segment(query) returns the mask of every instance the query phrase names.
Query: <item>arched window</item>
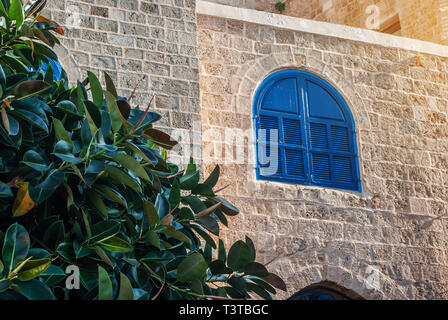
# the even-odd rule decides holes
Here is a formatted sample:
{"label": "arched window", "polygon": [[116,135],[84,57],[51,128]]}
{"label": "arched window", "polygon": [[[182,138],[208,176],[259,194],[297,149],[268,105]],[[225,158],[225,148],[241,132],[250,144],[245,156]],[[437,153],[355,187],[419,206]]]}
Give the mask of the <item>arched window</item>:
{"label": "arched window", "polygon": [[361,188],[354,121],[350,109],[341,94],[329,83],[316,75],[304,71],[293,69],[289,69],[276,72],[265,79],[257,90],[254,101],[254,122],[256,131],[257,159],[257,179],[299,184],[319,186],[350,190],[360,192]]}
{"label": "arched window", "polygon": [[347,289],[333,282],[328,281],[324,281],[319,283],[313,284],[303,289],[294,295],[287,300],[364,300],[364,298],[352,290]]}

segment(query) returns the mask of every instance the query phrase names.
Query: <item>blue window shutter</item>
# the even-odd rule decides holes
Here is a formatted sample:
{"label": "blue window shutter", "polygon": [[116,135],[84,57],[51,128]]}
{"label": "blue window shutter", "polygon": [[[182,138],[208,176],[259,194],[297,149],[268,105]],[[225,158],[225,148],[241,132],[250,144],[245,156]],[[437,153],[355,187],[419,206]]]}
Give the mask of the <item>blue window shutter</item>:
{"label": "blue window shutter", "polygon": [[327,128],[326,124],[317,123],[311,122],[310,125],[310,131],[311,147],[315,149],[328,149],[328,137]]}
{"label": "blue window shutter", "polygon": [[[306,184],[334,188],[361,191],[354,124],[350,109],[341,95],[329,83],[313,74],[304,71],[291,69],[279,71],[266,78],[257,90],[254,101],[254,117],[257,141],[257,175],[260,179],[291,183]],[[270,156],[271,139],[272,134],[271,130],[278,130],[278,140],[271,145],[278,148],[278,164],[273,160],[278,169],[273,175],[260,175],[260,169],[270,166],[258,158],[258,149],[262,147],[266,148],[266,156]],[[262,140],[258,133],[259,128],[267,131],[266,140]]]}

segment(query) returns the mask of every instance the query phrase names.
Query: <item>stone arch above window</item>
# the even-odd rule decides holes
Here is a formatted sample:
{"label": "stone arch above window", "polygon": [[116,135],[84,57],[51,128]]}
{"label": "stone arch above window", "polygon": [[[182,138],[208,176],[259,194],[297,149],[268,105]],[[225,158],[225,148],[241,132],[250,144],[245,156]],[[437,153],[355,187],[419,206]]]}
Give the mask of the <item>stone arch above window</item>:
{"label": "stone arch above window", "polygon": [[313,284],[301,290],[297,293],[288,299],[290,300],[364,300],[364,298],[352,290],[343,287],[333,282],[328,281],[324,281],[319,283]]}
{"label": "stone arch above window", "polygon": [[266,78],[258,88],[255,94],[253,104],[253,118],[256,137],[257,160],[256,173],[258,179],[289,183],[335,188],[360,192],[361,186],[356,136],[355,123],[350,109],[344,98],[330,83],[314,74],[299,69],[286,69],[275,72]]}

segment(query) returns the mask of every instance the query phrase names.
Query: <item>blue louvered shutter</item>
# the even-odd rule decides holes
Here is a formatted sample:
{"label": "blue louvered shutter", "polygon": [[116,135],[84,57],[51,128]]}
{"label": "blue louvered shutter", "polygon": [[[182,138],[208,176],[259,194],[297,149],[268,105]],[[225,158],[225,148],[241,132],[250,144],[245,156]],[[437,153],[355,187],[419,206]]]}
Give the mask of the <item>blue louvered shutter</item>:
{"label": "blue louvered shutter", "polygon": [[[284,70],[273,74],[264,81],[257,92],[254,103],[256,136],[257,140],[257,172],[259,177],[263,179],[353,190],[360,191],[359,174],[356,151],[353,121],[349,110],[342,98],[328,83],[314,75],[303,71],[295,70]],[[278,153],[269,164],[258,153],[259,148],[264,148],[266,157],[270,157],[276,149]],[[273,135],[274,130],[278,131],[278,141],[271,142],[270,139]],[[274,173],[262,170],[272,165],[278,169]],[[266,136],[260,135],[260,130],[266,130]]]}
{"label": "blue louvered shutter", "polygon": [[317,185],[354,190],[358,190],[358,182],[356,162],[357,160],[354,147],[352,122],[344,108],[331,92],[317,83],[307,79],[306,86],[309,132],[309,157],[311,165],[311,183]]}
{"label": "blue louvered shutter", "polygon": [[[257,134],[258,148],[266,148],[266,155],[271,156],[271,146],[276,146],[278,154],[278,163],[272,161],[269,165],[259,159],[258,168],[261,169],[259,173],[266,178],[274,180],[284,180],[294,182],[306,180],[306,154],[303,130],[303,113],[301,112],[299,94],[299,84],[295,73],[290,76],[286,75],[278,79],[273,80],[263,93],[259,103],[258,114],[256,118],[257,123],[256,128],[266,130],[266,138],[264,141],[257,129]],[[271,174],[270,170],[265,176],[263,169],[273,165],[277,168],[275,174]],[[270,142],[271,135],[272,130],[277,130],[278,134],[276,143]]]}

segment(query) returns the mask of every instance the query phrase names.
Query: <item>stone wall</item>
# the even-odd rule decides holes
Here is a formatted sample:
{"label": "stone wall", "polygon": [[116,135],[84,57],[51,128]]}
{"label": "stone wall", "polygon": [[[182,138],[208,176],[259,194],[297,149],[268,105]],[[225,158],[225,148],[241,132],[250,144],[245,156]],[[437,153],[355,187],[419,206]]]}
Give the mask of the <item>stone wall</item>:
{"label": "stone wall", "polygon": [[207,1],[215,3],[244,8],[259,10],[269,12],[275,12],[275,4],[280,1],[278,0],[205,0]]}
{"label": "stone wall", "polygon": [[[447,299],[448,271],[446,252],[447,230],[446,217],[448,205],[448,128],[447,124],[448,102],[448,58],[410,51],[271,27],[267,18],[264,26],[210,16],[198,15],[198,32],[203,139],[203,163],[207,174],[219,159],[213,157],[223,153],[226,160],[222,165],[222,177],[218,186],[231,185],[220,193],[241,209],[242,214],[229,220],[229,229],[225,229],[225,237],[230,243],[249,234],[259,250],[257,259],[282,276],[288,284],[288,292],[279,294],[276,298],[286,298],[310,284],[326,280],[335,282],[370,299]],[[248,165],[254,154],[252,114],[252,100],[256,88],[267,75],[282,68],[299,68],[319,75],[334,85],[345,97],[352,110],[356,123],[363,193],[357,193],[256,180],[253,165]],[[238,163],[229,159],[239,147],[248,157]],[[379,282],[377,287],[373,274],[378,268]],[[423,66],[419,65],[416,55],[424,57]],[[235,131],[240,141],[233,140]]]}
{"label": "stone wall", "polygon": [[[156,93],[155,110],[164,116],[157,126],[167,129],[178,129],[175,134],[193,133],[200,142],[200,117],[195,0],[153,0],[149,1],[131,0],[87,0],[77,1],[59,0],[48,2],[46,15],[63,25],[66,31],[66,36],[63,40],[63,46],[56,48],[63,65],[67,70],[72,83],[84,79],[88,70],[95,72],[103,82],[103,71],[107,71],[115,81],[120,95],[128,97],[134,88],[139,84],[133,103],[145,107],[149,102],[153,93]],[[193,152],[189,141],[185,140],[183,144],[187,157]],[[180,161],[176,156],[181,150],[177,147],[177,152],[173,152],[172,157],[174,161]],[[200,149],[197,158],[200,160]]]}
{"label": "stone wall", "polygon": [[[287,15],[321,21],[342,24],[355,27],[377,29],[377,26],[372,25],[372,17],[377,14],[378,26],[380,31],[387,29],[388,25],[394,16],[398,16],[401,26],[401,35],[406,37],[439,43],[448,44],[448,2],[445,0],[370,0],[366,1],[358,0],[287,0],[285,14]],[[373,10],[372,6],[377,6]]]}

